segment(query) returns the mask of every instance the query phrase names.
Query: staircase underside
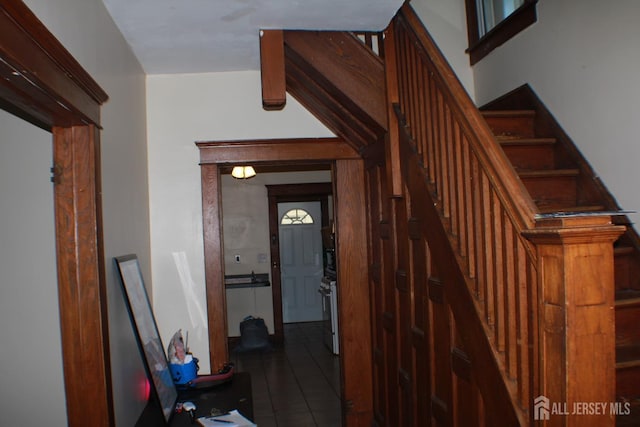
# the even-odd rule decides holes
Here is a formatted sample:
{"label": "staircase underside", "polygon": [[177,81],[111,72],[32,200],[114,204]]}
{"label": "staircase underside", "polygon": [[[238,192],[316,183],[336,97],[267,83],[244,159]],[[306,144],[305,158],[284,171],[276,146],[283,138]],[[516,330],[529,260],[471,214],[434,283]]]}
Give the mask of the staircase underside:
{"label": "staircase underside", "polygon": [[[387,122],[384,68],[383,60],[364,45],[358,37],[348,32],[322,31],[283,31],[284,65],[284,79],[286,83],[286,91],[293,96],[319,120],[333,132],[359,151],[383,138],[387,130]],[[263,81],[271,79],[265,74],[272,73],[274,69],[281,73],[282,68],[262,66]],[[264,57],[272,52],[277,56],[280,46],[276,46],[270,51],[263,49],[263,62],[270,60]]]}

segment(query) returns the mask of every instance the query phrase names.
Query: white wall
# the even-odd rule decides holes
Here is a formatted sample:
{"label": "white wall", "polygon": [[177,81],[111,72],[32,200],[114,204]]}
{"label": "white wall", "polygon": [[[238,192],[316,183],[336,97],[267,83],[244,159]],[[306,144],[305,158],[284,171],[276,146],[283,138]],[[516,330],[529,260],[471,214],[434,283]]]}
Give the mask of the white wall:
{"label": "white wall", "polygon": [[[621,0],[613,2],[566,0],[562,1],[544,1],[538,3],[538,22],[490,54],[474,66],[476,95],[479,106],[525,83],[529,83],[577,145],[624,209],[640,211],[640,195],[637,190],[637,184],[640,180],[640,169],[637,165],[640,158],[640,149],[638,128],[640,105],[640,85],[636,84],[640,64],[640,31],[638,25],[640,18],[640,3],[636,0]],[[632,215],[636,222],[639,215]]]}
{"label": "white wall", "polygon": [[[59,321],[56,268],[53,193],[49,170],[52,163],[52,146],[50,134],[0,110],[0,361],[0,411],[3,425],[26,427],[40,425],[67,426]],[[37,410],[18,410],[30,402],[37,402]]]}
{"label": "white wall", "polygon": [[[147,77],[147,112],[153,284],[153,303],[163,341],[167,341],[177,329],[189,330],[189,344],[193,352],[200,360],[201,373],[210,372],[208,357],[209,353],[206,323],[206,314],[199,153],[194,141],[264,138],[315,137],[331,136],[330,132],[291,97],[287,98],[287,105],[283,111],[263,111],[261,101],[260,73],[256,71],[221,73],[169,75],[151,75]],[[177,265],[183,266],[186,273],[181,278]],[[185,261],[176,263],[176,257]]]}
{"label": "white wall", "polygon": [[[27,0],[25,2],[108,94],[110,98],[102,109],[102,165],[103,213],[109,312],[110,343],[116,419],[117,425],[127,427],[134,424],[143,406],[140,396],[140,382],[144,377],[143,365],[138,353],[119,283],[116,279],[112,257],[127,253],[137,253],[140,257],[145,277],[150,282],[150,260],[146,154],[145,78],[141,67],[112,21],[102,2],[97,0]],[[32,385],[40,380],[22,378],[24,382]],[[37,232],[26,230],[25,240]],[[27,263],[30,269],[34,264],[32,256]],[[41,322],[40,317],[34,316],[33,322]],[[29,398],[25,395],[13,394],[22,399]],[[46,392],[55,393],[53,387]],[[24,425],[37,425],[42,423],[30,423]],[[65,420],[58,425],[67,425]],[[46,357],[41,363],[48,363]],[[14,384],[8,384],[9,391]]]}
{"label": "white wall", "polygon": [[474,86],[472,70],[469,64],[469,58],[465,51],[468,46],[465,5],[463,0],[452,1],[448,0],[413,0],[410,4],[413,8],[455,72],[458,78],[470,96],[474,96]]}

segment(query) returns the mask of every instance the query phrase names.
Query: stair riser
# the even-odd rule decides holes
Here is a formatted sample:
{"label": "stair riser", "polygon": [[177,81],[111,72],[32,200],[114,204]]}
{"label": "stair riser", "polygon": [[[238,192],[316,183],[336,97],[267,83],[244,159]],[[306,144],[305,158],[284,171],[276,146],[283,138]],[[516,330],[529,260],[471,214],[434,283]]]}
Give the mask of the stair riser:
{"label": "stair riser", "polygon": [[[640,290],[640,264],[638,261],[638,257],[637,253],[633,253],[614,257],[614,266],[616,290],[633,289]],[[640,323],[640,315],[638,318]]]}
{"label": "stair riser", "polygon": [[567,177],[520,177],[523,183],[529,192],[534,201],[541,206],[548,205],[558,205],[575,206],[577,202],[577,191],[576,178],[572,176]]}
{"label": "stair riser", "polygon": [[615,312],[616,330],[616,346],[627,346],[635,344],[640,346],[640,326],[638,320],[640,317],[640,305],[635,305],[633,306],[617,307]]}
{"label": "stair riser", "polygon": [[615,289],[620,290],[630,289],[634,288],[634,282],[637,282],[637,277],[632,276],[631,271],[633,260],[630,256],[626,255],[621,255],[614,258]]}
{"label": "stair riser", "polygon": [[639,397],[640,393],[639,385],[640,383],[640,367],[622,368],[621,370],[619,367],[616,371],[616,392],[617,396],[621,396],[629,399]]}
{"label": "stair riser", "polygon": [[530,116],[517,117],[485,117],[485,118],[491,129],[496,136],[516,136],[530,138],[535,136],[534,131],[534,118]]}
{"label": "stair riser", "polygon": [[549,170],[554,168],[554,159],[553,148],[549,146],[538,146],[534,145],[518,146],[513,146],[503,145],[503,150],[515,168],[523,170]]}

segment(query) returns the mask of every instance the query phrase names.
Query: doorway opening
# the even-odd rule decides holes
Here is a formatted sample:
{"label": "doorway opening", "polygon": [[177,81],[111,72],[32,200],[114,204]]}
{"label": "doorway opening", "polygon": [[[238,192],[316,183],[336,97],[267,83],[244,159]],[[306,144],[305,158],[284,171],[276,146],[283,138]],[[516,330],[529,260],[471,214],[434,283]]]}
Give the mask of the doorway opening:
{"label": "doorway opening", "polygon": [[[209,334],[210,364],[214,370],[229,360],[228,326],[227,315],[231,305],[226,296],[225,275],[228,258],[235,259],[225,246],[222,216],[226,204],[222,203],[222,183],[225,171],[235,164],[257,165],[257,178],[261,175],[260,167],[292,168],[293,167],[315,170],[322,164],[330,172],[335,214],[335,257],[338,261],[337,278],[343,289],[337,309],[343,321],[340,325],[340,356],[339,361],[342,402],[349,402],[349,410],[343,407],[342,415],[345,427],[361,425],[372,417],[373,407],[372,353],[368,262],[367,257],[367,214],[365,192],[365,163],[358,151],[340,138],[297,139],[195,142],[200,151],[206,293]],[[242,182],[252,186],[257,182],[255,177]],[[277,213],[269,213],[269,218],[277,218]],[[237,224],[237,231],[242,232],[242,224]],[[264,216],[266,207],[259,212]]]}
{"label": "doorway opening", "polygon": [[[239,370],[251,373],[254,390],[262,396],[253,403],[257,422],[268,424],[280,417],[295,416],[302,424],[324,422],[334,426],[341,426],[341,410],[340,361],[323,343],[322,300],[319,290],[325,267],[321,229],[329,224],[333,217],[331,164],[327,163],[314,171],[266,171],[255,164],[257,175],[249,180],[232,179],[227,174],[227,166],[222,171],[222,214],[225,267],[225,281],[244,275],[260,277],[268,273],[270,285],[239,288],[227,285],[225,289],[230,357]],[[273,347],[268,351],[243,352],[240,339],[240,322],[248,315],[263,318],[268,327]],[[322,395],[322,401],[317,401],[317,395]],[[295,164],[286,167],[295,169]],[[287,396],[286,403],[281,397]]]}
{"label": "doorway opening", "polygon": [[[273,283],[274,329],[274,341],[281,343],[283,339],[284,323],[295,322],[284,315],[284,304],[287,304],[286,290],[283,289],[282,263],[289,264],[292,260],[282,260],[283,252],[287,257],[294,248],[294,242],[288,239],[293,238],[295,229],[284,240],[281,235],[282,218],[285,212],[279,212],[279,207],[287,207],[291,209],[308,204],[314,204],[320,208],[319,215],[315,211],[316,223],[320,222],[315,234],[302,243],[307,245],[307,262],[311,264],[310,269],[313,277],[308,279],[305,288],[310,292],[304,292],[310,299],[314,298],[315,304],[308,304],[320,310],[318,320],[322,319],[320,295],[317,291],[326,265],[326,260],[323,254],[325,249],[321,236],[322,229],[328,227],[334,217],[333,206],[333,187],[331,182],[318,183],[273,185],[267,185],[269,209],[269,226],[271,265],[271,275]],[[292,287],[293,283],[286,274],[285,278]],[[285,270],[289,268],[287,264]]]}

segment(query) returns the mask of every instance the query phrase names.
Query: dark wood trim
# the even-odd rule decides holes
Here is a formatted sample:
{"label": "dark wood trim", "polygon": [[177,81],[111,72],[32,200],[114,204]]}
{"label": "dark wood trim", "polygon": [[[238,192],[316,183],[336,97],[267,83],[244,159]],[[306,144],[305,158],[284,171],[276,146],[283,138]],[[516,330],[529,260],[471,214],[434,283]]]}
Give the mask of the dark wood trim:
{"label": "dark wood trim", "polygon": [[274,325],[273,341],[281,344],[284,340],[284,327],[282,309],[282,294],[280,270],[280,257],[278,203],[284,202],[307,201],[321,201],[321,226],[327,226],[329,219],[327,198],[333,191],[331,183],[310,183],[308,184],[297,184],[267,185],[269,210],[270,255],[271,259],[271,277]]}
{"label": "dark wood trim", "polygon": [[54,194],[58,285],[64,373],[68,422],[69,426],[114,426],[113,403],[109,351],[100,194],[100,145],[99,141],[100,105],[107,100],[107,95],[91,77],[35,16],[23,2],[16,0],[0,0],[0,107],[42,128],[53,132],[55,176]]}
{"label": "dark wood trim", "polygon": [[286,184],[274,185],[266,185],[269,196],[276,196],[280,199],[277,201],[294,201],[301,200],[299,196],[312,196],[332,194],[333,191],[331,183],[324,183],[319,183]]}
{"label": "dark wood trim", "polygon": [[64,374],[66,389],[67,412],[69,425],[82,426],[90,420],[91,425],[104,426],[112,425],[113,413],[106,303],[106,290],[104,284],[103,253],[100,227],[96,227],[100,220],[99,183],[96,172],[99,155],[99,134],[94,126],[78,126],[69,128],[53,127],[54,163],[57,171],[56,182],[54,186],[59,298]]}
{"label": "dark wood trim", "polygon": [[321,161],[331,161],[337,159],[360,159],[358,152],[340,138],[309,138],[307,139],[267,139],[235,141],[227,141],[197,142],[196,144],[200,150],[200,164],[217,164],[259,162],[280,162],[311,163]]}
{"label": "dark wood trim", "polygon": [[365,196],[365,182],[364,161],[348,161],[340,160],[336,162],[334,181],[335,189],[334,203],[337,214],[336,223],[336,251],[338,282],[339,286],[338,297],[339,329],[341,356],[343,402],[346,402],[346,411],[343,411],[343,425],[348,426],[370,426],[373,421],[373,356],[372,351],[371,300],[369,286],[369,268],[367,238],[367,202]]}
{"label": "dark wood trim", "polygon": [[484,35],[480,37],[478,22],[479,16],[476,5],[476,0],[466,0],[467,23],[469,46],[466,53],[469,53],[471,66],[475,64],[495,49],[537,21],[536,6],[538,0],[525,0],[524,4]]}
{"label": "dark wood trim", "polygon": [[66,126],[91,123],[100,124],[100,105],[108,99],[107,95],[73,57],[46,28],[42,23],[21,1],[11,0],[1,0],[0,5],[0,26],[1,54],[4,62],[0,68],[2,96],[14,109],[9,111],[27,119],[35,125],[50,130],[54,123],[58,126]]}
{"label": "dark wood trim", "polygon": [[264,110],[279,110],[283,109],[286,103],[286,89],[283,30],[260,30],[260,46],[262,93],[262,102]]}
{"label": "dark wood trim", "polygon": [[222,219],[222,203],[220,174],[218,164],[206,164],[201,166],[203,227],[207,310],[211,372],[215,372],[223,367],[228,360],[227,335],[226,296],[224,281],[224,253]]}

